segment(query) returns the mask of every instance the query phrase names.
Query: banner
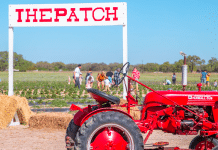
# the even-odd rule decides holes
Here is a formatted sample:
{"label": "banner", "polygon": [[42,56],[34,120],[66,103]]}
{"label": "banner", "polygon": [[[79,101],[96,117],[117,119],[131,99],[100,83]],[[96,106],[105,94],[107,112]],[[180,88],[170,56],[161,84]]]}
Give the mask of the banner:
{"label": "banner", "polygon": [[120,3],[95,3],[73,4],[39,4],[17,5],[9,5],[9,27],[22,27],[43,26],[93,26],[116,25],[126,25],[127,19],[127,5],[124,1]]}

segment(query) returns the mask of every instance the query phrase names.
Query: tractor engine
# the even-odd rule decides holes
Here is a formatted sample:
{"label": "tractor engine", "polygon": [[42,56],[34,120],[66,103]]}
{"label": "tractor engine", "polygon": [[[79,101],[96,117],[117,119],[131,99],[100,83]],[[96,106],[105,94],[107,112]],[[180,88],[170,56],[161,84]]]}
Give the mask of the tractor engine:
{"label": "tractor engine", "polygon": [[177,107],[175,111],[170,115],[160,116],[158,119],[157,124],[158,128],[164,131],[165,132],[183,135],[189,134],[187,135],[196,135],[199,129],[201,129],[203,125],[203,121],[197,116],[198,115],[200,116],[204,118],[208,118],[208,113],[206,112],[206,108],[200,107],[189,107],[187,106],[186,108],[197,114],[197,115],[195,115],[192,113],[186,110],[184,110],[180,107]]}

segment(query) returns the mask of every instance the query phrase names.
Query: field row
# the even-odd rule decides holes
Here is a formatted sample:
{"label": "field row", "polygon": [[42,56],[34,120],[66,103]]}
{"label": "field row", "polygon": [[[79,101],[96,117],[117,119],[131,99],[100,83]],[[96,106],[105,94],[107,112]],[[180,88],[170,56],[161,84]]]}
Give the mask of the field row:
{"label": "field row", "polygon": [[[38,72],[14,72],[13,77],[14,77],[14,81],[47,81],[54,82],[52,81],[58,82],[62,81],[67,83],[68,81],[68,77],[70,77],[72,81],[73,72],[72,71],[64,72],[46,72],[40,71]],[[172,73],[152,73],[148,72],[144,73],[141,72],[141,76],[139,80],[140,81],[144,82],[157,83],[162,83],[167,80],[165,79],[171,80],[172,78]],[[200,82],[200,73],[188,73],[187,79],[188,81],[188,83],[195,83],[193,84]],[[0,76],[1,81],[8,81],[8,72],[1,72],[1,78]],[[210,80],[212,82],[214,82],[214,80],[218,80],[218,73],[211,73]],[[180,84],[182,79],[182,74],[180,73],[176,73],[177,83]],[[93,72],[93,77],[96,79],[98,72]],[[86,71],[82,71],[83,74],[82,75],[84,79],[86,75]],[[131,72],[130,72],[127,74],[131,76]]]}
{"label": "field row", "polygon": [[[82,98],[86,99],[91,97],[90,96],[85,88],[85,84],[81,85],[81,89],[75,88],[73,84],[70,85],[65,82],[58,82],[38,81],[39,82],[32,81],[28,81],[24,82],[20,81],[15,81],[14,84],[14,95],[25,97],[28,99],[38,99],[36,98],[45,99],[57,99],[55,98],[62,99],[75,99]],[[152,84],[148,86],[155,90],[168,90],[169,88],[176,91],[180,91],[182,89],[182,85],[158,85]],[[116,96],[121,98],[123,93],[123,85],[121,84],[119,88],[120,89],[114,88],[109,88],[112,90],[105,93]],[[144,97],[149,91],[144,87],[140,85],[139,86],[139,91],[136,93],[138,97]],[[8,82],[0,82],[0,89],[3,94],[7,95],[8,93]],[[196,85],[188,85],[186,88],[187,91],[196,91],[198,90]],[[209,91],[216,90],[218,89],[212,86],[208,86],[210,87],[202,87],[202,91]],[[93,88],[97,89],[97,87],[96,83],[94,83]],[[133,91],[133,95],[135,95],[134,93]]]}

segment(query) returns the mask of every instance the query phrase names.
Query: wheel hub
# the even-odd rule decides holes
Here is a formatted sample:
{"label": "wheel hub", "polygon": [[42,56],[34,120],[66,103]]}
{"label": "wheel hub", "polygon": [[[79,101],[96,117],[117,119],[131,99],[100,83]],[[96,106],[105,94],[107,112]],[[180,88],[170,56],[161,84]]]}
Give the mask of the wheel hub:
{"label": "wheel hub", "polygon": [[127,130],[121,126],[116,124],[106,124],[102,126],[101,126],[94,131],[90,136],[88,140],[88,146],[87,150],[134,150],[134,143],[132,138]]}
{"label": "wheel hub", "polygon": [[114,131],[111,129],[111,131],[109,131],[105,130],[97,135],[94,141],[90,144],[92,148],[92,150],[127,150],[128,145],[127,141],[124,140],[124,139],[118,132]]}
{"label": "wheel hub", "polygon": [[206,148],[205,145],[205,141],[202,141],[200,142],[196,145],[195,150],[206,150],[204,149],[209,150],[210,150],[214,147],[216,146],[211,142],[210,141],[206,141]]}

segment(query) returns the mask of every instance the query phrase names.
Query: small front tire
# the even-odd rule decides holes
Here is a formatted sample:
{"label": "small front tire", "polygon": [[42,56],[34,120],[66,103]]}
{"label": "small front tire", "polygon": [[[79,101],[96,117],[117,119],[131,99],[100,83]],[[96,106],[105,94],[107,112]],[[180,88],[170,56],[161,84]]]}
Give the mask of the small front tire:
{"label": "small front tire", "polygon": [[[203,137],[201,136],[197,136],[190,142],[189,149],[200,150],[204,150],[205,148],[205,140],[207,140]],[[207,149],[210,150],[216,146],[217,144],[217,140],[214,138],[208,138],[207,141]]]}

